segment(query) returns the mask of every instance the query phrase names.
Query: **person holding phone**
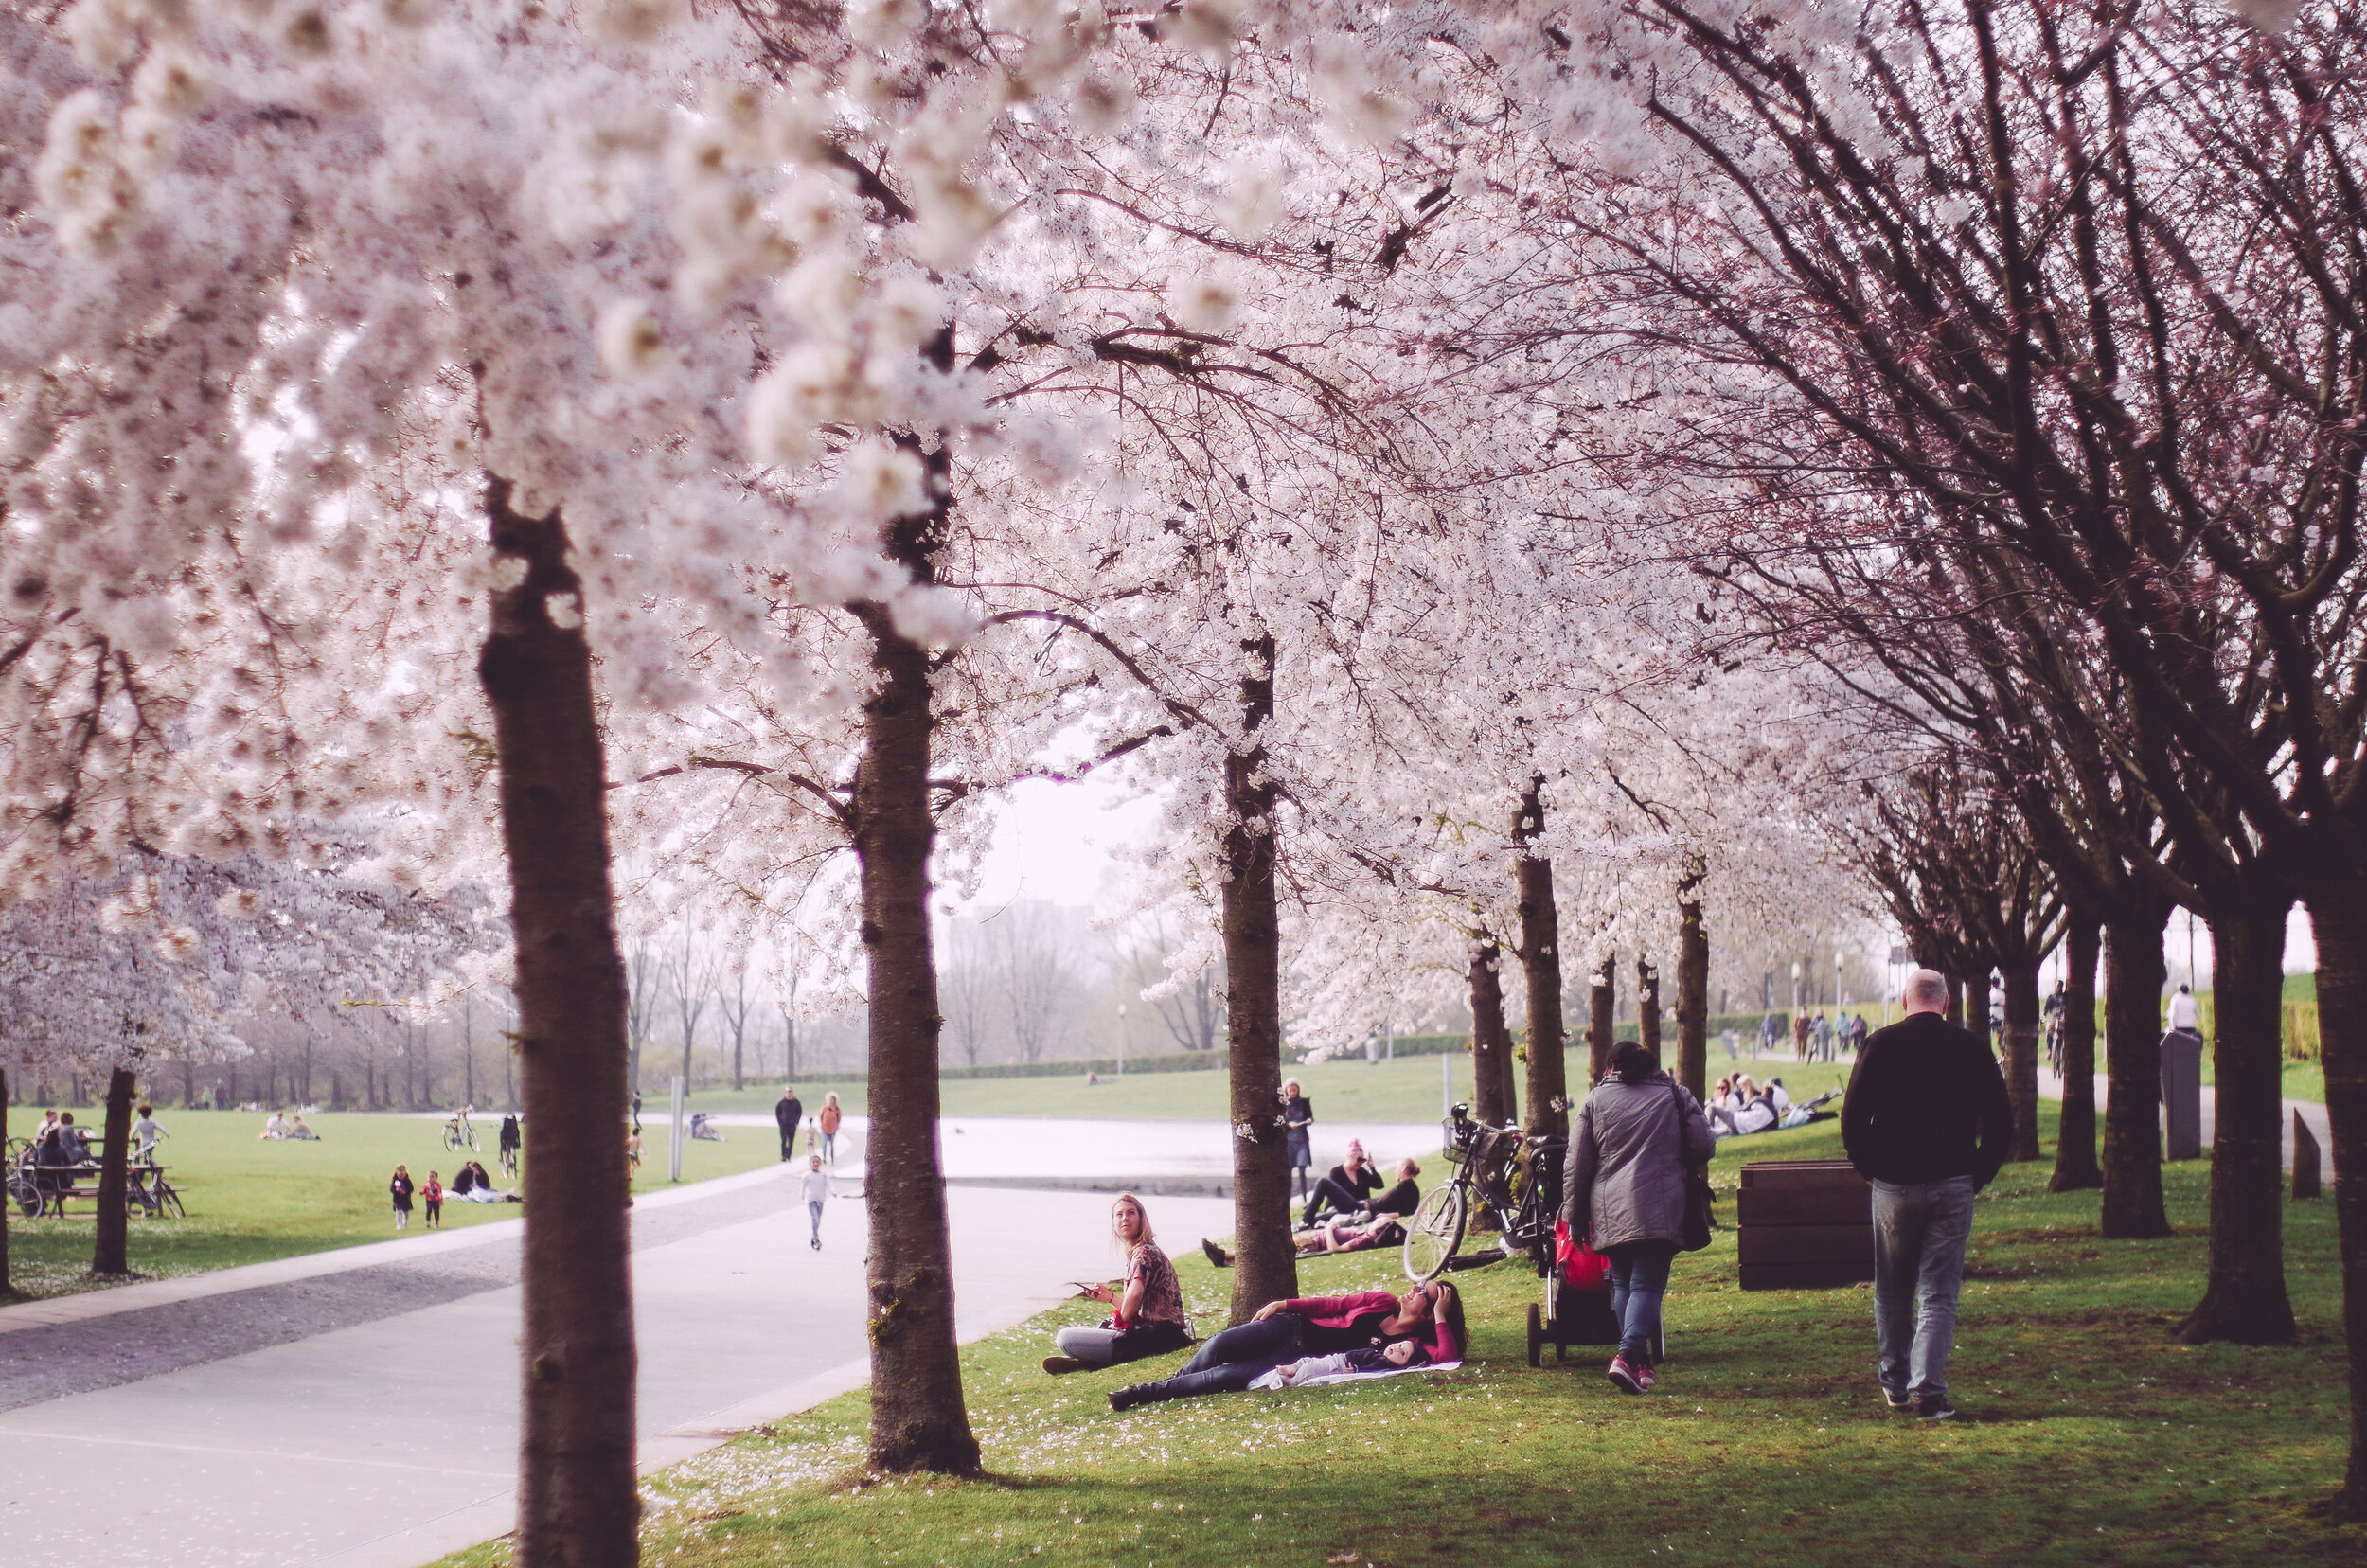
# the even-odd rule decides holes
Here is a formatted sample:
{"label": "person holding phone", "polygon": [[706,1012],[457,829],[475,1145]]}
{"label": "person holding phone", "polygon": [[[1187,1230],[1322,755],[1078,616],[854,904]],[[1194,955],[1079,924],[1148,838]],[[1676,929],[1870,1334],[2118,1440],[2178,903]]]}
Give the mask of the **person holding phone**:
{"label": "person holding phone", "polygon": [[1140,1198],[1123,1192],[1114,1199],[1112,1213],[1112,1238],[1128,1255],[1128,1273],[1120,1288],[1095,1283],[1080,1287],[1085,1296],[1112,1305],[1115,1311],[1098,1327],[1077,1325],[1061,1328],[1055,1336],[1056,1354],[1042,1360],[1043,1370],[1056,1375],[1091,1367],[1104,1367],[1189,1346],[1192,1339],[1173,1263],[1158,1246]]}

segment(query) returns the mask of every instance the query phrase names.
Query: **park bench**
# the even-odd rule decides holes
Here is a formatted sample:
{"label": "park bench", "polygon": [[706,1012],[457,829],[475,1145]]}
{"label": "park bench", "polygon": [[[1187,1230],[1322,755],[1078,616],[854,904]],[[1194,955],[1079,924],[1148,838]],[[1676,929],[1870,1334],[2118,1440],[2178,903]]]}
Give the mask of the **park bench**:
{"label": "park bench", "polygon": [[1873,1281],[1875,1274],[1870,1185],[1844,1160],[1752,1162],[1741,1167],[1736,1213],[1741,1290],[1821,1289]]}

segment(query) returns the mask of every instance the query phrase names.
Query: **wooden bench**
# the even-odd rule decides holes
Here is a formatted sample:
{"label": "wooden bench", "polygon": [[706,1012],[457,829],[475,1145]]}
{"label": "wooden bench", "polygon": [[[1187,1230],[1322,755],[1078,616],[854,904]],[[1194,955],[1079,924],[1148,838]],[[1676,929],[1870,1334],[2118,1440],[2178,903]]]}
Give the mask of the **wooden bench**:
{"label": "wooden bench", "polygon": [[1736,1210],[1740,1286],[1742,1290],[1822,1289],[1871,1282],[1875,1274],[1870,1185],[1843,1160],[1752,1162],[1741,1167]]}

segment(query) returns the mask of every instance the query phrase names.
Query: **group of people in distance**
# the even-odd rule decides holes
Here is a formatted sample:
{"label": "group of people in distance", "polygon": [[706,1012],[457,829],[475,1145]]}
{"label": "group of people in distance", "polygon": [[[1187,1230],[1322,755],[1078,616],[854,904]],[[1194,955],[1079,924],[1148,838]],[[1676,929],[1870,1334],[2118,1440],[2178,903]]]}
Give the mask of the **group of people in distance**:
{"label": "group of people in distance", "polygon": [[826,1093],[816,1116],[806,1118],[803,1105],[793,1085],[786,1085],[774,1110],[780,1142],[780,1162],[787,1163],[794,1157],[797,1132],[802,1125],[808,1131],[808,1153],[820,1155],[828,1164],[835,1165],[837,1136],[845,1114],[836,1092]]}
{"label": "group of people in distance", "polygon": [[[1946,1380],[1975,1194],[1998,1174],[2013,1133],[2002,1074],[1985,1043],[1945,1019],[1947,981],[1923,969],[1907,980],[1904,1019],[1866,1040],[1841,1122],[1844,1151],[1870,1185],[1875,1258],[1876,1382],[1889,1407],[1932,1421],[1955,1417]],[[1654,1358],[1674,1257],[1685,1243],[1688,1171],[1715,1154],[1714,1111],[1739,1115],[1728,1103],[1704,1108],[1637,1042],[1615,1046],[1606,1074],[1572,1117],[1560,1220],[1610,1262],[1610,1296],[1620,1337],[1607,1375],[1625,1393],[1645,1395],[1659,1381]],[[1399,1292],[1379,1290],[1268,1302],[1248,1320],[1213,1335],[1171,1376],[1111,1391],[1113,1410],[1225,1391],[1294,1386],[1315,1379],[1387,1373],[1461,1362],[1467,1342],[1461,1296],[1445,1281],[1417,1281]],[[1112,1366],[1192,1345],[1174,1265],[1158,1245],[1141,1200],[1122,1193],[1112,1206],[1112,1236],[1128,1256],[1122,1282],[1081,1286],[1083,1294],[1113,1309],[1101,1325],[1060,1328],[1043,1368],[1055,1374]],[[1320,1206],[1369,1207],[1413,1189],[1413,1162],[1400,1166],[1399,1190],[1373,1200],[1381,1179],[1355,1146],[1348,1160],[1313,1186],[1303,1221],[1315,1221]],[[1742,1092],[1752,1106],[1774,1097],[1730,1079],[1719,1086],[1721,1102]],[[1231,1261],[1221,1247],[1203,1241],[1214,1262]]]}
{"label": "group of people in distance", "polygon": [[423,1185],[414,1183],[405,1165],[398,1164],[388,1184],[397,1232],[407,1229],[416,1195],[424,1206],[424,1226],[439,1230],[443,1203],[447,1200],[482,1203],[523,1203],[520,1193],[500,1188],[479,1161],[467,1161],[458,1169],[450,1187],[444,1185],[437,1171],[430,1169]]}
{"label": "group of people in distance", "polygon": [[1796,1108],[1779,1077],[1771,1077],[1764,1086],[1755,1084],[1750,1075],[1740,1073],[1720,1078],[1704,1110],[1716,1137],[1745,1135],[1804,1125],[1834,1114],[1822,1109],[1842,1094],[1840,1090],[1829,1091]]}
{"label": "group of people in distance", "polygon": [[286,1113],[275,1108],[262,1131],[258,1135],[258,1141],[317,1141],[320,1135],[306,1122],[302,1109]]}

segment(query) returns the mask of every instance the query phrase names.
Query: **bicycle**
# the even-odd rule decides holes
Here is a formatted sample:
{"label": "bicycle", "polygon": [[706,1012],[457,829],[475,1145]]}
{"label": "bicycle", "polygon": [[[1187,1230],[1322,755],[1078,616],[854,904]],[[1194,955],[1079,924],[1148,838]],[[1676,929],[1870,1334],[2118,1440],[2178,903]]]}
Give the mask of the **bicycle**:
{"label": "bicycle", "polygon": [[464,1148],[472,1152],[479,1151],[481,1146],[473,1123],[462,1115],[456,1114],[445,1122],[442,1131],[443,1145],[447,1149],[457,1151]]}
{"label": "bicycle", "polygon": [[1518,1126],[1492,1127],[1470,1117],[1468,1105],[1456,1104],[1446,1123],[1446,1157],[1456,1168],[1452,1180],[1433,1187],[1409,1221],[1401,1256],[1408,1279],[1427,1282],[1454,1265],[1472,1210],[1484,1208],[1502,1232],[1501,1256],[1525,1253],[1544,1276],[1552,1268],[1555,1222],[1559,1205],[1564,1139],[1528,1137]]}

